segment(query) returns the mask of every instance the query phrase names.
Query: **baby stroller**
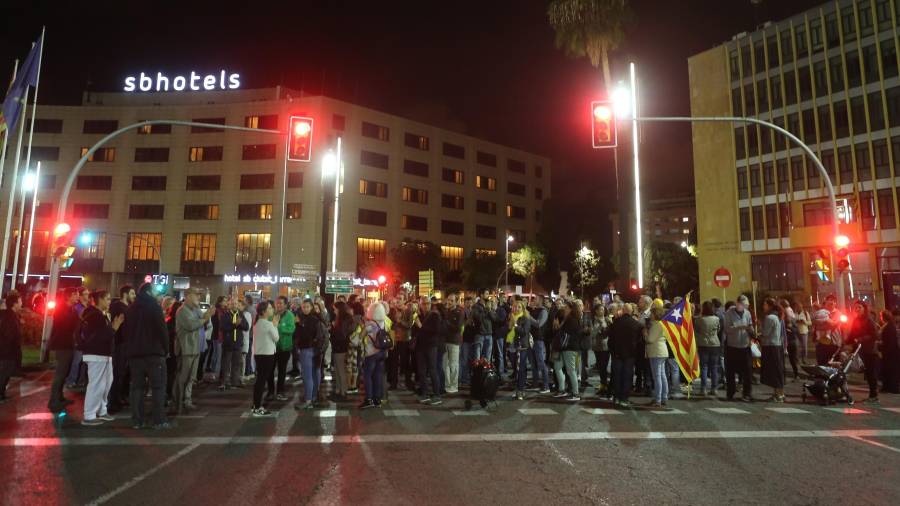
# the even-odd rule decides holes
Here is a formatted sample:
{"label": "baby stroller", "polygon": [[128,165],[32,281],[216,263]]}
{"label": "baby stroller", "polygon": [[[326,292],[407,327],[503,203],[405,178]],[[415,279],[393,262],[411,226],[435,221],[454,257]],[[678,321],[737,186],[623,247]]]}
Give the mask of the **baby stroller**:
{"label": "baby stroller", "polygon": [[496,395],[499,385],[499,376],[491,363],[483,358],[471,363],[471,378],[470,397],[472,398],[465,401],[465,406],[467,410],[472,408],[473,400],[478,401],[481,407],[485,408],[489,401],[495,401]]}
{"label": "baby stroller", "polygon": [[801,397],[804,403],[808,394],[816,398],[822,406],[845,400],[848,405],[853,405],[854,401],[848,389],[846,374],[860,352],[861,347],[859,344],[854,351],[842,361],[838,358],[841,354],[840,350],[832,358],[827,366],[811,365],[802,366],[803,370],[810,376],[811,381],[804,384],[804,390]]}

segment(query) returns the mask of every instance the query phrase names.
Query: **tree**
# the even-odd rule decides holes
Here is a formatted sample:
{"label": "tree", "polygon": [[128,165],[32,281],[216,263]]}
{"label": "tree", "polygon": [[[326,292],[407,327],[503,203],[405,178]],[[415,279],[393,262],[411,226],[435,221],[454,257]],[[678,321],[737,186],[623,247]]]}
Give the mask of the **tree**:
{"label": "tree", "polygon": [[504,263],[502,258],[498,255],[485,255],[481,256],[477,255],[473,251],[463,262],[463,275],[464,285],[467,290],[477,290],[487,288],[493,288],[496,284],[498,279],[504,268]]}
{"label": "tree", "polygon": [[439,246],[429,241],[414,240],[409,238],[405,238],[399,245],[391,250],[391,261],[394,272],[399,273],[400,279],[396,281],[400,283],[407,281],[418,284],[418,271],[434,270],[436,280],[441,280],[446,270],[446,265],[441,255],[441,250]]}
{"label": "tree", "polygon": [[546,253],[543,247],[535,244],[526,244],[518,250],[511,253],[511,263],[512,271],[528,279],[528,290],[530,294],[533,290],[533,285],[534,277],[537,271],[546,267]]}
{"label": "tree", "polygon": [[648,277],[649,285],[655,286],[657,295],[662,297],[683,296],[689,291],[698,289],[699,281],[699,271],[697,259],[681,246],[671,243],[654,241],[647,245],[644,251],[644,262]]}
{"label": "tree", "polygon": [[617,48],[624,36],[623,26],[627,15],[625,0],[552,0],[549,5],[547,12],[550,24],[556,33],[555,42],[557,47],[563,49],[567,55],[575,57],[587,56],[594,67],[601,67],[605,86],[609,88],[613,83],[609,63],[609,52]]}
{"label": "tree", "polygon": [[581,289],[581,297],[583,300],[585,288],[590,287],[598,281],[597,267],[599,266],[599,258],[596,251],[584,246],[576,252],[573,264],[573,283]]}

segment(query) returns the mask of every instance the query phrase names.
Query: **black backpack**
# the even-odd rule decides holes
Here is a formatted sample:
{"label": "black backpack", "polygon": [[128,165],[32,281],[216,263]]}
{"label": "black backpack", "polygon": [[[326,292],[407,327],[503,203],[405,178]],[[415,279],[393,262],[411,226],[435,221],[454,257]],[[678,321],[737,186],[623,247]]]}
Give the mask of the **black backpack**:
{"label": "black backpack", "polygon": [[373,344],[376,349],[383,350],[388,350],[392,348],[394,344],[392,339],[386,329],[379,327],[377,332],[373,340]]}

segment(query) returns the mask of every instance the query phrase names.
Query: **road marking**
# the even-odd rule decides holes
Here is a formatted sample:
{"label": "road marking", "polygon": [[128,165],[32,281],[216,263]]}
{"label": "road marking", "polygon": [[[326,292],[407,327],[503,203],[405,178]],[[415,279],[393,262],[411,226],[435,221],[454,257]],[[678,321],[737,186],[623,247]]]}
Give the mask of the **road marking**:
{"label": "road marking", "polygon": [[418,410],[406,409],[395,409],[393,410],[383,410],[384,416],[394,417],[413,416],[420,416],[420,412]]}
{"label": "road marking", "polygon": [[720,407],[718,408],[705,408],[708,410],[720,414],[748,414],[751,412],[737,408],[725,407]]}
{"label": "road marking", "polygon": [[850,408],[826,407],[825,410],[831,411],[844,414],[850,414],[854,415],[861,414],[870,414],[870,411],[854,408]]}
{"label": "road marking", "polygon": [[523,415],[534,416],[557,415],[557,412],[549,408],[521,408],[517,411]]}
{"label": "road marking", "polygon": [[145,479],[189,453],[198,447],[200,444],[194,443],[181,450],[161,463],[147,471],[133,478],[114,490],[88,503],[89,506],[94,506],[106,503],[113,498],[138,484]]}
{"label": "road marking", "polygon": [[900,453],[900,448],[893,447],[879,442],[866,439],[860,436],[851,436],[850,438],[861,442],[881,448],[890,450],[895,452]]}
{"label": "road marking", "polygon": [[595,415],[620,415],[625,414],[621,411],[612,409],[594,408],[582,408],[581,411],[588,414]]}
{"label": "road marking", "polygon": [[22,398],[30,396],[34,394],[42,392],[50,389],[50,385],[37,386],[40,384],[35,381],[22,381],[19,386],[19,397]]}
{"label": "road marking", "polygon": [[252,417],[252,415],[250,411],[246,411],[246,412],[241,413],[240,418],[261,418],[265,419],[267,418],[272,419],[277,418],[280,411],[270,411],[267,415],[260,417]]}
{"label": "road marking", "polygon": [[415,443],[525,442],[538,441],[621,440],[706,439],[780,439],[879,437],[900,437],[900,429],[862,429],[856,430],[720,431],[626,432],[520,433],[449,434],[443,435],[421,434],[326,435],[318,436],[271,436],[151,437],[15,438],[0,438],[0,447],[116,446],[161,446],[208,445],[212,446],[233,445],[299,445]]}
{"label": "road marking", "polygon": [[18,420],[51,420],[55,418],[55,414],[50,412],[37,412],[33,413],[18,417]]}
{"label": "road marking", "polygon": [[900,414],[900,407],[890,407],[888,408],[881,408],[884,410]]}
{"label": "road marking", "polygon": [[473,410],[469,411],[457,410],[452,410],[451,413],[457,416],[489,416],[489,412],[482,410]]}
{"label": "road marking", "polygon": [[677,409],[673,408],[668,410],[661,410],[659,409],[651,410],[654,414],[663,415],[675,415],[688,414],[687,412]]}
{"label": "road marking", "polygon": [[789,407],[767,407],[766,410],[772,411],[777,413],[786,414],[811,414],[811,412],[801,409]]}
{"label": "road marking", "polygon": [[322,410],[314,411],[313,415],[317,417],[324,418],[343,417],[350,416],[349,410],[344,410],[326,409]]}

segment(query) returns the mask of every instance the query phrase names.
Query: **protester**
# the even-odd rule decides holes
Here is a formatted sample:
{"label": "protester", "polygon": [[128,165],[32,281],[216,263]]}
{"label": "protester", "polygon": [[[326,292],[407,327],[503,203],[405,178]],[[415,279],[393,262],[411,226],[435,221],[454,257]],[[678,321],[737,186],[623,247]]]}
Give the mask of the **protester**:
{"label": "protester", "polygon": [[549,313],[545,305],[545,300],[543,296],[537,296],[534,300],[534,307],[531,309],[530,314],[533,320],[531,328],[531,334],[533,338],[533,345],[530,351],[530,357],[532,362],[533,386],[532,390],[536,390],[540,394],[550,394],[550,384],[549,373],[547,365],[547,348],[545,338],[547,327],[552,327],[552,323],[549,319]]}
{"label": "protester", "polygon": [[860,357],[863,363],[865,376],[869,389],[869,395],[865,402],[875,404],[879,404],[878,389],[878,383],[880,368],[881,335],[870,315],[866,303],[862,301],[856,301],[853,306],[855,316],[847,336],[846,344],[848,348],[855,348],[858,344],[860,348]]}
{"label": "protester", "polygon": [[176,378],[173,399],[177,415],[186,410],[191,410],[195,408],[192,401],[193,381],[197,373],[200,361],[200,346],[201,340],[200,331],[210,320],[215,312],[215,308],[211,307],[202,313],[199,304],[199,289],[190,289],[185,296],[185,302],[176,313],[176,336],[174,348],[174,352],[176,359]]}
{"label": "protester", "polygon": [[330,340],[331,340],[333,375],[333,401],[345,401],[347,397],[348,385],[348,375],[346,359],[350,344],[350,337],[358,328],[353,316],[352,310],[346,303],[338,301],[335,305],[336,318]]}
{"label": "protester", "polygon": [[161,306],[153,295],[153,284],[144,282],[139,289],[135,302],[129,306],[124,325],[127,343],[127,355],[131,376],[131,384],[130,391],[133,429],[145,428],[144,415],[144,393],[148,377],[152,398],[152,429],[168,429],[173,426],[166,418],[164,409],[165,399],[165,384],[166,370],[165,359],[168,349],[168,336]]}
{"label": "protester", "polygon": [[480,296],[474,303],[470,317],[475,330],[475,334],[474,358],[485,358],[489,363],[492,359],[493,337],[493,319],[491,316],[491,311],[488,307],[490,299],[489,291],[483,289],[478,292]]}
{"label": "protester", "polygon": [[444,379],[444,389],[449,394],[454,394],[458,392],[460,372],[459,368],[460,352],[462,341],[462,333],[465,319],[463,309],[458,305],[458,296],[451,294],[446,298],[445,307],[446,314],[445,329],[442,333],[445,337],[444,342],[443,367]]}
{"label": "protester", "polygon": [[177,361],[175,353],[175,346],[177,330],[176,327],[176,314],[182,305],[182,301],[177,301],[171,297],[163,298],[162,306],[164,310],[168,334],[168,353],[166,359],[166,387],[167,405],[173,401],[173,393],[177,370]]}
{"label": "protester", "polygon": [[883,392],[896,394],[900,392],[900,336],[897,328],[900,323],[900,309],[895,308],[885,323],[881,333],[882,343],[883,367]]}
{"label": "protester", "polygon": [[112,296],[104,290],[97,290],[90,295],[93,305],[88,306],[81,314],[81,329],[79,346],[88,369],[88,382],[84,404],[82,425],[95,426],[114,419],[108,412],[108,397],[113,378],[112,361],[115,334],[125,320],[125,315],[120,314],[110,322],[109,311]]}
{"label": "protester", "polygon": [[5,307],[0,313],[0,404],[7,401],[6,391],[9,380],[16,368],[16,361],[21,352],[22,334],[22,327],[19,314],[22,307],[21,297],[15,292],[10,292],[5,298]]}
{"label": "protester", "polygon": [[[73,358],[69,374],[66,380],[65,388],[69,390],[78,391],[84,391],[87,381],[86,375],[87,371],[85,364],[83,362],[83,353],[76,347],[73,353]],[[91,303],[90,291],[87,287],[81,286],[77,288],[78,297],[74,307],[76,313],[80,318],[83,312]]]}
{"label": "protester", "polygon": [[[416,338],[416,354],[419,403],[437,406],[442,403],[439,377],[437,370],[437,347],[438,337],[443,319],[437,306],[428,299],[423,297],[421,304],[421,311],[424,316],[424,320]],[[431,381],[431,390],[426,390],[426,382],[429,377]]]}
{"label": "protester", "polygon": [[75,336],[79,329],[79,318],[74,306],[78,298],[78,292],[76,288],[67,288],[61,292],[60,298],[62,303],[55,309],[49,344],[49,350],[55,352],[56,366],[48,404],[48,408],[51,412],[56,413],[63,411],[66,406],[75,402],[63,396],[63,387],[72,365],[75,347]]}
{"label": "protester", "polygon": [[750,340],[755,334],[752,323],[752,318],[748,309],[749,301],[746,296],[742,295],[737,298],[737,303],[725,313],[725,322],[726,344],[725,364],[727,389],[726,393],[728,401],[733,400],[736,390],[735,374],[739,376],[742,382],[742,400],[746,402],[752,401],[752,378]]}
{"label": "protester", "polygon": [[807,364],[808,346],[809,330],[812,323],[809,313],[806,309],[802,301],[796,301],[793,305],[795,316],[795,323],[797,332],[798,346],[798,354],[802,365]]}
{"label": "protester", "polygon": [[388,331],[385,325],[386,311],[382,304],[373,304],[368,311],[365,327],[365,354],[364,373],[365,399],[359,407],[365,409],[380,407],[384,394],[384,384],[382,378],[387,349],[380,345],[386,338]]}
{"label": "protester", "polygon": [[[275,302],[275,313],[278,318],[276,326],[279,334],[279,339],[274,357],[277,370],[277,386],[275,382],[275,367],[271,372],[267,381],[269,385],[266,401],[271,401],[272,391],[277,392],[273,398],[283,402],[288,400],[285,389],[285,383],[287,372],[287,366],[294,347],[294,340],[293,336],[296,329],[296,317],[288,308],[288,298],[280,295]],[[257,374],[257,380],[262,377]]]}
{"label": "protester", "polygon": [[718,370],[719,358],[721,354],[721,344],[719,339],[720,329],[720,320],[715,314],[715,309],[711,301],[704,301],[701,306],[701,317],[697,319],[695,328],[700,366],[701,396],[711,395],[715,396],[719,378]]}
{"label": "protester", "polygon": [[774,389],[769,401],[780,403],[785,402],[784,389],[784,349],[785,345],[784,338],[784,310],[773,298],[767,298],[763,305],[763,310],[766,315],[762,324],[762,331],[760,337],[760,343],[762,350],[762,365],[760,382]]}
{"label": "protester", "polygon": [[299,351],[303,379],[304,393],[304,403],[295,405],[296,409],[312,409],[318,398],[322,357],[328,337],[325,324],[319,316],[313,312],[313,302],[306,298],[301,304],[301,313],[294,334],[294,345]]}
{"label": "protester", "polygon": [[247,329],[243,331],[243,335],[241,353],[241,365],[240,369],[242,377],[242,382],[251,373],[247,372],[253,370],[253,366],[248,366],[248,362],[252,362],[252,358],[250,354],[252,340],[253,324],[255,321],[254,311],[250,310],[252,304],[248,304],[244,299],[238,301],[238,308],[247,324]]}
{"label": "protester", "polygon": [[842,343],[841,326],[839,319],[840,314],[836,307],[836,299],[833,295],[829,295],[826,299],[825,306],[813,314],[813,327],[816,338],[816,344],[815,348],[817,365],[827,365],[831,359],[839,350]]}
{"label": "protester", "polygon": [[632,317],[633,309],[627,305],[622,305],[622,315],[614,320],[609,330],[609,345],[612,361],[612,391],[614,403],[617,407],[627,408],[631,407],[629,397],[634,375],[634,365],[638,342],[643,341],[643,334],[644,328],[641,323]]}
{"label": "protester", "polygon": [[243,347],[243,332],[249,328],[249,323],[245,319],[243,313],[238,306],[238,302],[234,299],[229,299],[225,304],[224,308],[219,314],[219,325],[221,340],[222,357],[220,364],[220,384],[218,389],[222,391],[229,389],[242,387],[242,377],[243,365],[241,359],[241,355]]}
{"label": "protester", "polygon": [[598,299],[593,308],[593,314],[591,322],[591,335],[592,347],[595,357],[595,368],[600,377],[600,384],[597,389],[598,393],[602,394],[608,391],[609,381],[609,368],[610,356],[608,344],[608,332],[611,322],[602,303]]}
{"label": "protester", "polygon": [[261,301],[256,308],[257,320],[254,326],[253,336],[254,354],[256,361],[257,373],[253,391],[253,406],[251,414],[256,417],[266,416],[271,413],[262,405],[264,388],[268,383],[270,397],[273,393],[274,387],[271,378],[275,363],[275,357],[277,346],[280,340],[280,333],[277,327],[281,318],[288,318],[293,319],[293,315],[289,313],[275,314],[273,306],[268,301]]}
{"label": "protester", "polygon": [[656,408],[661,408],[666,406],[669,394],[669,386],[666,377],[666,362],[668,358],[668,348],[666,344],[665,331],[661,322],[665,310],[661,307],[653,307],[650,312],[650,318],[647,323],[645,354],[649,361],[653,384],[653,398],[649,406]]}
{"label": "protester", "polygon": [[536,326],[537,323],[526,310],[522,301],[517,300],[512,303],[512,309],[509,322],[511,338],[507,340],[517,357],[516,360],[517,367],[516,374],[516,391],[514,397],[517,400],[524,400],[524,395],[527,377],[527,365],[529,361],[529,353],[533,345],[532,327]]}
{"label": "protester", "polygon": [[792,369],[794,381],[799,377],[799,333],[796,321],[797,317],[795,312],[786,299],[782,299],[777,303],[781,306],[782,320],[782,331],[790,364]]}
{"label": "protester", "polygon": [[[123,323],[115,333],[113,356],[113,380],[109,395],[108,411],[112,414],[119,412],[128,401],[129,395],[130,375],[127,358],[127,342]],[[110,309],[110,318],[114,320],[120,315],[125,315],[127,322],[127,310],[134,302],[136,298],[136,293],[132,285],[121,285],[119,292],[120,298],[111,302]]]}

